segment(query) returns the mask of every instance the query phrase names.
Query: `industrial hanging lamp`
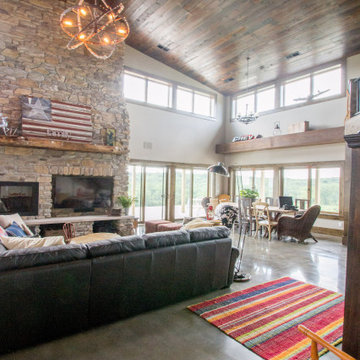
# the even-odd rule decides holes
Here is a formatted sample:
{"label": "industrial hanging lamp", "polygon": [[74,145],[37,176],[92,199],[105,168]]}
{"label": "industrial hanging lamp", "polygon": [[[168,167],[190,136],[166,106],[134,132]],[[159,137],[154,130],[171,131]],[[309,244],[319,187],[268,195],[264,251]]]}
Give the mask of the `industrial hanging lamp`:
{"label": "industrial hanging lamp", "polygon": [[[236,120],[246,125],[253,122],[258,118],[258,114],[257,113],[249,112],[249,104],[247,103],[246,105],[245,114],[243,114],[239,113],[236,118]],[[246,60],[247,60],[247,71],[246,75],[247,77],[246,90],[248,90],[249,69],[249,64],[250,58],[249,55]]]}
{"label": "industrial hanging lamp", "polygon": [[68,50],[72,50],[84,45],[91,54],[99,59],[108,59],[113,53],[117,44],[125,40],[128,36],[130,31],[128,23],[123,13],[124,7],[122,3],[112,0],[79,0],[76,6],[70,7],[63,12],[60,17],[60,23],[62,30],[72,38],[67,45]]}

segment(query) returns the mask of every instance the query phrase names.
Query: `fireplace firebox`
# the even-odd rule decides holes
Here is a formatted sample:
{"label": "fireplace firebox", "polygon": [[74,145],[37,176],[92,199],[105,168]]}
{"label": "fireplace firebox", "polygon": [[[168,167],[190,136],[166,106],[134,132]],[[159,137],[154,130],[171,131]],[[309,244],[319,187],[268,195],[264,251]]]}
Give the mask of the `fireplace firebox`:
{"label": "fireplace firebox", "polygon": [[23,216],[38,216],[39,194],[39,183],[35,182],[0,182],[0,215],[18,213]]}

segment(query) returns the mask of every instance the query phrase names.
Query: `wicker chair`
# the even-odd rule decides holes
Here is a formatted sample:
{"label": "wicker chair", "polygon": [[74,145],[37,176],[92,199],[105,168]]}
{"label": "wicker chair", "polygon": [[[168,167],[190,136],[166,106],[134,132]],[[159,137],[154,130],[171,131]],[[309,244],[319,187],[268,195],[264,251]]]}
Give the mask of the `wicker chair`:
{"label": "wicker chair", "polygon": [[319,214],[321,209],[319,205],[314,205],[307,210],[302,216],[298,218],[294,218],[287,216],[280,217],[277,228],[278,232],[278,237],[280,240],[282,236],[288,236],[292,237],[296,239],[301,243],[306,239],[311,238],[317,242],[316,238],[311,234],[311,229]]}

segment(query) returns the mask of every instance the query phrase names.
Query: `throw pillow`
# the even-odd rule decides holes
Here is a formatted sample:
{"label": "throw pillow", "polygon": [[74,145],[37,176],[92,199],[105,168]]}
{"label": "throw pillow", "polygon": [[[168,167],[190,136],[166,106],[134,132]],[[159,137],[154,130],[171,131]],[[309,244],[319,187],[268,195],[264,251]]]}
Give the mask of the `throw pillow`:
{"label": "throw pillow", "polygon": [[27,235],[34,235],[24,222],[21,217],[17,212],[16,214],[8,215],[0,215],[0,226],[4,227],[2,228],[6,228],[8,227],[15,221],[23,230]]}
{"label": "throw pillow", "polygon": [[30,248],[45,247],[63,245],[65,245],[64,238],[63,236],[57,236],[41,238],[14,237],[10,237],[0,236],[1,241],[4,246],[9,250],[18,249]]}
{"label": "throw pillow", "polygon": [[14,221],[10,226],[6,228],[6,232],[8,236],[21,237],[26,237],[27,235],[19,225]]}
{"label": "throw pillow", "polygon": [[0,235],[7,236],[7,234],[4,228],[0,226]]}

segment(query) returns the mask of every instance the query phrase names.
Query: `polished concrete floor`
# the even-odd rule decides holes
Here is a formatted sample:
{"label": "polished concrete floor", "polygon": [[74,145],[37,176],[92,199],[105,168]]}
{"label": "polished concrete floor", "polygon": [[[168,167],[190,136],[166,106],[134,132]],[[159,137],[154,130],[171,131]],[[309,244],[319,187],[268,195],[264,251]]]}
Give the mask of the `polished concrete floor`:
{"label": "polished concrete floor", "polygon": [[[171,360],[228,360],[261,359],[229,337],[186,309],[186,306],[230,292],[253,286],[257,284],[281,277],[288,276],[339,292],[344,293],[345,277],[346,247],[342,246],[339,240],[326,238],[318,236],[319,243],[315,244],[310,239],[308,244],[299,244],[295,242],[272,240],[247,238],[242,269],[252,274],[252,279],[246,283],[234,283],[231,288],[215,292],[154,311],[143,314],[83,333],[61,339],[0,357],[5,360],[43,360],[62,359],[95,360],[102,359],[131,360],[135,359],[160,360],[164,359]],[[325,355],[322,359],[334,359],[334,357]]]}

